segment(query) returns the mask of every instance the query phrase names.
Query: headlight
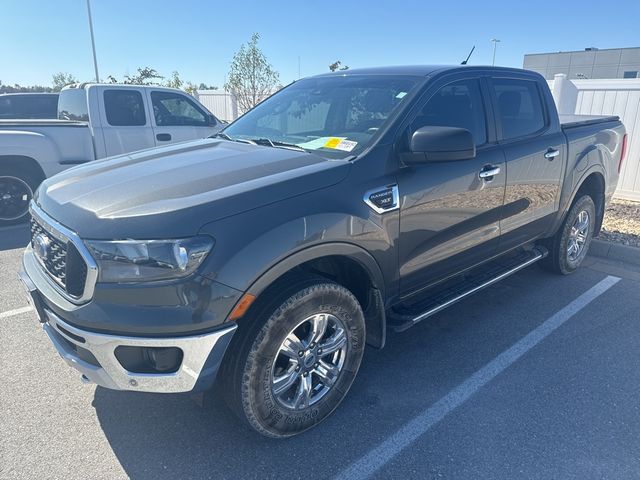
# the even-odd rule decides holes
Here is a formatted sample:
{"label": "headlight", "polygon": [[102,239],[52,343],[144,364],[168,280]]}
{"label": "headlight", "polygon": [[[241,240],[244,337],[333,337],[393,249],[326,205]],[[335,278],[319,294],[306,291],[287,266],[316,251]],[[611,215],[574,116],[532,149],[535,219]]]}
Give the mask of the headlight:
{"label": "headlight", "polygon": [[137,241],[133,240],[111,241],[84,241],[99,266],[99,282],[126,282],[162,280],[183,277],[195,271],[202,262],[213,246],[213,239],[205,236],[199,236],[186,239],[168,240],[149,240]]}

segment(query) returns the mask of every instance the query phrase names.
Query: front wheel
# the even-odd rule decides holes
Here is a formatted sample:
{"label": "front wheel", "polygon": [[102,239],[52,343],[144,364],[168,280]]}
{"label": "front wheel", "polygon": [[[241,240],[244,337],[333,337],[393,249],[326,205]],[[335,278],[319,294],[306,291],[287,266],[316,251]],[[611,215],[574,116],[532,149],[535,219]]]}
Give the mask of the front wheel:
{"label": "front wheel", "polygon": [[232,365],[224,375],[230,375],[225,392],[229,406],[252,427],[263,435],[280,438],[296,435],[314,426],[332,413],[348,392],[361,363],[365,342],[365,324],[361,306],[348,289],[329,281],[317,278],[304,280],[284,291],[254,318],[245,318],[246,322],[258,322],[259,327],[238,333],[245,337],[243,345],[230,361]]}
{"label": "front wheel", "polygon": [[583,195],[575,201],[558,231],[553,237],[547,240],[546,245],[549,249],[549,255],[543,260],[542,265],[549,270],[565,275],[573,272],[580,266],[587,253],[594,234],[596,222],[596,208],[591,196]]}

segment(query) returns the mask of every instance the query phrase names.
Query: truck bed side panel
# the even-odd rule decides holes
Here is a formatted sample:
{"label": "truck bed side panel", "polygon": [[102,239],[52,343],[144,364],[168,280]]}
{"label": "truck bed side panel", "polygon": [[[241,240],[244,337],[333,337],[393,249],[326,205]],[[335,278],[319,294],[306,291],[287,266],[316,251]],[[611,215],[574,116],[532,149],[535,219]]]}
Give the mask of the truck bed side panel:
{"label": "truck bed side panel", "polygon": [[560,203],[560,210],[553,233],[557,228],[571,205],[579,188],[589,176],[593,174],[600,175],[604,183],[605,205],[609,202],[615,191],[619,177],[618,168],[621,152],[622,139],[625,132],[624,127],[617,117],[603,121],[601,116],[598,122],[588,122],[563,128],[567,141],[567,165]]}
{"label": "truck bed side panel", "polygon": [[21,156],[35,159],[40,165],[47,177],[59,172],[72,165],[95,159],[91,133],[86,123],[61,121],[56,120],[46,121],[17,122],[13,120],[9,122],[0,122],[0,144],[2,148],[1,156]]}

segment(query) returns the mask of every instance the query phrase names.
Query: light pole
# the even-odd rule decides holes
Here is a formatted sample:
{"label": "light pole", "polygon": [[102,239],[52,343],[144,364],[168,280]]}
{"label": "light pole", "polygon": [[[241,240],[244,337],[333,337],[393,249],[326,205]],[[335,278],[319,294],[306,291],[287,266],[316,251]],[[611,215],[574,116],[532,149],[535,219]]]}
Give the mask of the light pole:
{"label": "light pole", "polygon": [[86,0],[87,6],[89,25],[92,47],[94,65],[95,75],[95,81],[97,82],[101,81],[99,79],[98,67],[96,53],[94,35],[92,19],[91,12],[90,4],[90,0]]}
{"label": "light pole", "polygon": [[497,43],[501,42],[500,41],[499,39],[494,38],[491,40],[493,43],[493,55],[492,66],[496,65],[495,64],[496,51]]}

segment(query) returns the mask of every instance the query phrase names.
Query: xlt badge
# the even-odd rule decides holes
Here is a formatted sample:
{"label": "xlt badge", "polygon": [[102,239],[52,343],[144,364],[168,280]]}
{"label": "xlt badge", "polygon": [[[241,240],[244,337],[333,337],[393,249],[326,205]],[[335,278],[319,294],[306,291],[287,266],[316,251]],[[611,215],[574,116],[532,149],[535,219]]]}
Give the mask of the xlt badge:
{"label": "xlt badge", "polygon": [[391,185],[367,191],[364,196],[364,200],[366,204],[379,214],[385,213],[397,209],[399,205],[399,194],[397,185]]}

